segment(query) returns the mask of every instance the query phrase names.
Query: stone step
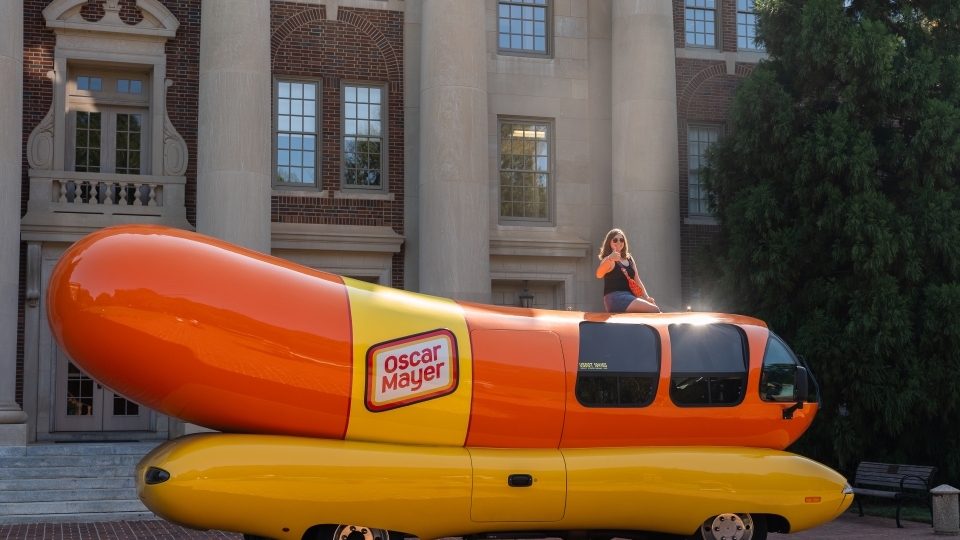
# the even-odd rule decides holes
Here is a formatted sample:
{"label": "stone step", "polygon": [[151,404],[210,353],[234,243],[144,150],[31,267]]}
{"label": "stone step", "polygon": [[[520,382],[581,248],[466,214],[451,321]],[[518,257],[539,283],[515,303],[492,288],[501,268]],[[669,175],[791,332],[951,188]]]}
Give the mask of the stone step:
{"label": "stone step", "polygon": [[0,457],[44,456],[99,455],[137,455],[144,456],[164,441],[154,442],[120,443],[42,443],[32,444],[25,447],[21,446],[0,447]]}
{"label": "stone step", "polygon": [[0,480],[0,492],[9,491],[66,490],[72,490],[123,489],[136,488],[133,473],[127,476],[102,478],[98,477],[88,478],[53,478],[31,479],[18,479]]}
{"label": "stone step", "polygon": [[24,514],[0,515],[0,525],[15,524],[60,523],[79,523],[133,521],[155,520],[161,519],[149,511],[143,512],[135,512],[89,513],[70,513],[46,515]]}
{"label": "stone step", "polygon": [[76,501],[34,502],[13,502],[0,504],[0,516],[23,515],[36,515],[46,517],[51,515],[66,514],[110,513],[127,512],[148,512],[145,506],[138,500],[110,500]]}
{"label": "stone step", "polygon": [[135,488],[127,488],[123,489],[84,489],[80,490],[58,489],[36,490],[0,490],[0,504],[23,502],[83,501],[102,500],[106,501],[131,500],[139,500]]}
{"label": "stone step", "polygon": [[132,464],[122,466],[87,466],[65,467],[18,467],[0,468],[0,480],[58,478],[78,478],[133,477],[136,469]]}
{"label": "stone step", "polygon": [[0,457],[0,469],[48,467],[89,467],[112,466],[130,466],[135,467],[144,456],[138,455],[79,455],[65,456],[61,455],[49,456],[32,456],[28,455],[20,457]]}

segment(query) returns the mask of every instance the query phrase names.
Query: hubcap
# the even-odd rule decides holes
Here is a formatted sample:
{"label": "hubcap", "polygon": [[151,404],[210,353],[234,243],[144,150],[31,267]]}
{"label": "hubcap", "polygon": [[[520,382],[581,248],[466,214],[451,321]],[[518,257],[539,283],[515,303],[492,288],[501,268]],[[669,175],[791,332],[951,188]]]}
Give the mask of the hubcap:
{"label": "hubcap", "polygon": [[701,529],[704,540],[751,540],[753,533],[753,522],[750,514],[721,514],[705,521]]}
{"label": "hubcap", "polygon": [[354,525],[344,525],[338,527],[333,540],[389,540],[386,531],[379,529],[375,529]]}

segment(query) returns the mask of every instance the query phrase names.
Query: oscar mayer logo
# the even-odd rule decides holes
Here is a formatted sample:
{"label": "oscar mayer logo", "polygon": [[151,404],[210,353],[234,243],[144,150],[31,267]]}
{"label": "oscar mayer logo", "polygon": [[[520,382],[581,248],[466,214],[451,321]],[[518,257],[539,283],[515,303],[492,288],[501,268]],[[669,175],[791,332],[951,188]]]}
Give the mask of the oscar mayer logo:
{"label": "oscar mayer logo", "polygon": [[365,401],[367,409],[373,412],[380,412],[447,395],[455,391],[458,383],[458,359],[456,338],[450,330],[439,329],[374,345],[368,350],[366,359],[367,375]]}

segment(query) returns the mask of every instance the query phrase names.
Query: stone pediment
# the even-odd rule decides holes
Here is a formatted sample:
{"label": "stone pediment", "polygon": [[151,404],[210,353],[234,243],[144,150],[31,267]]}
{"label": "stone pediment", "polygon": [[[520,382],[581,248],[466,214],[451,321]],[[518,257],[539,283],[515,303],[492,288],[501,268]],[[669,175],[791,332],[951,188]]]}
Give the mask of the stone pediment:
{"label": "stone pediment", "polygon": [[179,26],[179,22],[168,9],[157,0],[136,0],[136,6],[144,18],[136,25],[126,24],[120,17],[119,0],[106,0],[104,7],[104,15],[100,20],[93,22],[85,20],[79,11],[87,4],[87,0],[54,0],[42,11],[47,27],[59,33],[65,30],[142,35],[170,38],[174,37]]}

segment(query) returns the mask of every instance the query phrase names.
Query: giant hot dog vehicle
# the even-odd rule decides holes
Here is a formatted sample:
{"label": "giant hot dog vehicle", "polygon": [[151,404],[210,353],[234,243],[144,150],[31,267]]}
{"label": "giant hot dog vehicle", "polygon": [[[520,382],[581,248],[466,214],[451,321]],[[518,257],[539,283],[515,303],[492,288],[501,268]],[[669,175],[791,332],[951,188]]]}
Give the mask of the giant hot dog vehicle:
{"label": "giant hot dog vehicle", "polygon": [[494,307],[406,292],[317,271],[194,233],[154,226],[110,227],[80,240],[63,255],[52,276],[47,301],[51,327],[61,348],[99,383],[156,411],[222,432],[183,437],[161,445],[143,459],[136,469],[137,492],[146,506],[160,516],[191,528],[227,530],[277,540],[390,540],[407,535],[420,537],[529,538],[540,536],[579,538],[640,537],[643,530],[711,540],[764,540],[768,531],[796,532],[827,522],[846,509],[854,498],[843,477],[820,463],[782,451],[806,430],[818,408],[814,382],[800,359],[758,319],[718,314],[602,314]]}

